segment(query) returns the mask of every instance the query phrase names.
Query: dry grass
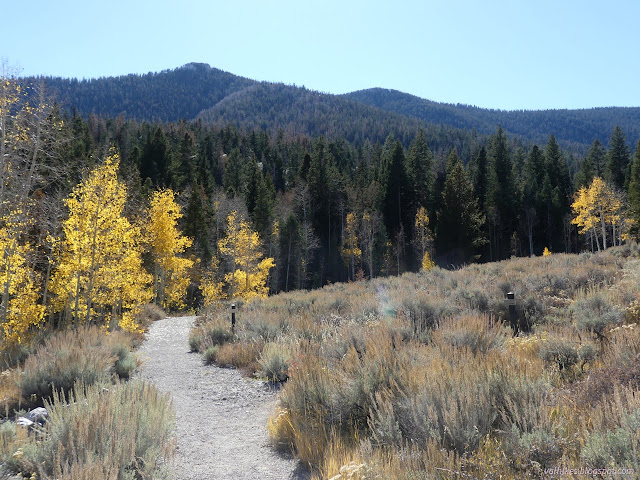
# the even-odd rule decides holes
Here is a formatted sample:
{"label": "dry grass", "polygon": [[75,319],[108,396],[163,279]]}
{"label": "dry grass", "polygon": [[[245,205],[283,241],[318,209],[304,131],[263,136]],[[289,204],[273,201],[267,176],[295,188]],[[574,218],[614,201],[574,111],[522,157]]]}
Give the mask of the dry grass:
{"label": "dry grass", "polygon": [[68,395],[56,392],[51,403],[46,404],[50,419],[37,434],[26,435],[26,430],[9,423],[4,425],[0,434],[0,460],[10,472],[21,474],[23,478],[54,478],[63,480],[151,478],[151,474],[175,452],[175,440],[173,433],[174,414],[168,397],[158,392],[153,386],[137,381],[108,387],[98,384],[90,386],[78,383]]}
{"label": "dry grass", "polygon": [[19,389],[22,407],[29,408],[43,404],[43,400],[51,397],[54,390],[69,391],[77,381],[89,384],[109,382],[113,375],[127,379],[137,366],[137,362],[131,353],[132,341],[131,337],[121,332],[111,332],[108,336],[100,329],[94,326],[62,331],[56,333],[48,338],[25,360],[23,364],[13,375]]}
{"label": "dry grass", "polygon": [[[586,461],[605,461],[596,455],[598,448],[610,453],[606,464],[632,468],[637,464],[638,430],[632,430],[640,416],[635,398],[640,398],[640,326],[640,265],[631,248],[621,247],[598,254],[564,255],[518,259],[448,271],[436,268],[428,272],[325,287],[315,291],[283,294],[241,307],[234,342],[225,343],[217,353],[218,364],[223,350],[225,363],[259,371],[266,353],[288,346],[288,377],[269,427],[275,446],[293,449],[301,460],[312,467],[318,479],[355,478],[541,478],[544,468],[559,466],[575,467]],[[228,325],[228,310],[206,312],[203,327]],[[516,293],[516,317],[512,320],[504,297],[509,290]],[[515,326],[522,333],[513,337]]]}

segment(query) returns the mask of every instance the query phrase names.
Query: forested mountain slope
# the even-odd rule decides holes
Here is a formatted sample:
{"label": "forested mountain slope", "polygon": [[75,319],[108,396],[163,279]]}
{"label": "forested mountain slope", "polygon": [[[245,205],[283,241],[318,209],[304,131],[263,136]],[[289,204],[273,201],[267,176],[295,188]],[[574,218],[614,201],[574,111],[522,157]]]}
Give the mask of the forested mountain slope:
{"label": "forested mountain slope", "polygon": [[[75,108],[79,114],[86,116],[93,113],[108,117],[115,117],[122,114],[131,119],[151,121],[174,121],[195,118],[200,111],[213,105],[230,95],[258,82],[209,67],[207,64],[191,63],[176,69],[142,75],[131,75],[82,80],[53,77],[43,77],[47,87],[65,109]],[[33,83],[36,79],[28,78],[27,81]]]}
{"label": "forested mountain slope", "polygon": [[92,113],[108,117],[124,114],[128,118],[143,121],[173,121],[199,118],[209,123],[233,123],[243,127],[285,131],[292,134],[320,135],[360,142],[367,138],[372,141],[382,140],[392,133],[406,145],[419,127],[433,126],[450,131],[453,137],[465,136],[460,132],[474,130],[481,134],[491,134],[499,124],[512,136],[528,142],[544,143],[552,132],[562,145],[583,154],[594,139],[599,138],[606,146],[611,130],[620,124],[632,146],[640,136],[640,108],[603,108],[580,110],[512,111],[489,110],[470,106],[438,103],[397,91],[378,88],[354,92],[340,96],[311,91],[303,87],[254,81],[212,68],[208,64],[191,63],[178,68],[157,73],[83,80],[44,77],[45,83],[65,109],[75,108],[80,115],[87,116]]}
{"label": "forested mountain slope", "polygon": [[611,107],[603,108],[568,110],[508,111],[485,109],[467,105],[438,103],[394,90],[375,88],[349,93],[343,96],[388,111],[416,118],[431,123],[438,123],[464,129],[475,129],[480,133],[489,134],[495,131],[496,125],[501,125],[507,132],[538,143],[546,142],[552,132],[558,141],[565,144],[589,144],[596,138],[606,144],[613,128],[618,125],[626,132],[632,143],[640,137],[640,108]]}

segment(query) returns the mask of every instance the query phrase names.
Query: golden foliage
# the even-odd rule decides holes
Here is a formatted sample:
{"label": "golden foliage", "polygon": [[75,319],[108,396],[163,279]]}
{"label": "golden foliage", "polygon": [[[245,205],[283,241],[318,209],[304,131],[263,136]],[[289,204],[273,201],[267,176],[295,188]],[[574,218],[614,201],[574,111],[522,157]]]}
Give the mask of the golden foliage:
{"label": "golden foliage", "polygon": [[351,278],[355,280],[355,263],[359,260],[362,255],[362,250],[359,248],[357,232],[357,217],[352,213],[348,213],[346,219],[346,224],[344,236],[344,244],[341,252],[344,260],[351,270]]}
{"label": "golden foliage", "polygon": [[425,251],[423,258],[422,257],[421,267],[423,271],[428,271],[432,269],[435,265],[430,256],[428,251]]}
{"label": "golden foliage", "polygon": [[[218,242],[218,247],[221,253],[229,258],[233,264],[232,271],[225,275],[225,281],[230,288],[230,298],[241,298],[247,301],[257,298],[265,298],[268,294],[268,287],[266,283],[270,268],[275,266],[274,259],[270,257],[260,260],[263,255],[260,249],[260,241],[258,233],[253,231],[248,223],[242,218],[238,218],[237,211],[232,211],[227,218],[227,236]],[[213,284],[211,291],[217,294],[217,287]]]}
{"label": "golden foliage", "polygon": [[184,306],[183,299],[186,293],[190,280],[187,274],[194,264],[193,260],[179,256],[192,244],[192,240],[182,236],[177,227],[177,222],[182,216],[179,205],[175,201],[174,192],[169,188],[152,193],[146,226],[146,236],[152,251],[155,264],[154,291],[156,301],[163,309],[172,306],[179,308]]}
{"label": "golden foliage", "polygon": [[111,153],[102,165],[93,170],[84,182],[75,187],[71,195],[65,202],[69,210],[69,218],[63,222],[63,238],[57,245],[57,267],[53,273],[51,291],[58,296],[54,307],[59,311],[65,310],[75,323],[84,323],[90,320],[95,320],[106,325],[112,317],[119,320],[122,328],[131,331],[138,330],[133,317],[141,307],[151,299],[151,292],[148,286],[152,279],[142,268],[142,250],[140,229],[128,221],[123,215],[126,198],[126,187],[117,178],[119,159],[117,154]]}
{"label": "golden foliage", "polygon": [[623,203],[620,196],[599,177],[595,177],[589,187],[582,187],[576,192],[572,208],[576,217],[571,222],[578,226],[580,234],[591,233],[596,241],[598,250],[600,250],[600,243],[596,232],[599,227],[602,246],[605,250],[607,246],[608,227],[612,228],[612,244],[616,245],[616,239],[623,240],[628,236],[628,226],[623,211]]}
{"label": "golden foliage", "polygon": [[31,246],[21,243],[19,233],[24,228],[20,219],[21,211],[14,211],[5,217],[1,223],[0,232],[0,250],[3,254],[0,258],[0,286],[1,290],[0,317],[0,325],[5,341],[9,343],[19,343],[24,341],[30,329],[37,326],[42,322],[46,308],[38,303],[40,296],[38,285],[39,278],[29,264],[28,259],[31,252]]}

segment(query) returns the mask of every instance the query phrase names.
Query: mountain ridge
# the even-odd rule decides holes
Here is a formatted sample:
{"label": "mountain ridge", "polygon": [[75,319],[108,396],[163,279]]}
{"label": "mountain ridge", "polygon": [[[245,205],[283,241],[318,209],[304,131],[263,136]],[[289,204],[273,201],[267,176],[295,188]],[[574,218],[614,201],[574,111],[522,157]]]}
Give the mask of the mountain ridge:
{"label": "mountain ridge", "polygon": [[486,136],[493,133],[500,124],[508,134],[530,142],[542,144],[553,133],[560,143],[583,153],[596,137],[606,145],[613,127],[619,124],[633,147],[640,135],[640,107],[596,107],[589,109],[503,110],[460,104],[440,103],[396,90],[377,87],[336,95],[287,84],[252,80],[212,67],[206,63],[190,62],[180,67],[156,72],[79,80],[56,77],[25,77],[31,81],[43,80],[69,112],[74,109],[83,117],[92,114],[115,117],[121,114],[140,121],[173,121],[198,119],[209,122],[231,122],[247,128],[278,129],[308,135],[340,135],[353,141],[379,141],[391,133],[401,138],[412,136],[417,129],[440,125],[459,130],[471,130]]}

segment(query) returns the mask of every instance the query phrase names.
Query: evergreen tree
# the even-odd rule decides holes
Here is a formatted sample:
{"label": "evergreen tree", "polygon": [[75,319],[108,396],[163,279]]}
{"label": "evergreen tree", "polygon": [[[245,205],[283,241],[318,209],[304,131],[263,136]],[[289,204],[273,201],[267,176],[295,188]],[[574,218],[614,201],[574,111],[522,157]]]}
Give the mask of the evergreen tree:
{"label": "evergreen tree", "polygon": [[528,242],[530,256],[533,256],[536,249],[536,243],[534,239],[543,237],[537,230],[537,228],[544,216],[543,206],[541,200],[541,192],[545,178],[544,171],[544,157],[537,145],[534,145],[528,155],[523,167],[521,213],[522,222]]}
{"label": "evergreen tree", "polygon": [[483,234],[482,229],[484,218],[479,210],[478,203],[473,193],[473,187],[455,150],[449,155],[446,178],[442,195],[442,206],[437,215],[438,220],[437,229],[437,239],[439,251],[446,254],[448,263],[460,264],[470,259],[475,259],[475,250],[486,241]]}
{"label": "evergreen tree", "polygon": [[435,179],[433,154],[428,147],[424,131],[421,129],[416,136],[410,145],[407,160],[406,171],[410,187],[411,199],[411,214],[414,215],[421,206],[425,207],[430,212],[432,212]]}
{"label": "evergreen tree", "polygon": [[401,143],[390,136],[384,144],[380,178],[380,183],[382,187],[383,207],[386,229],[394,235],[407,225],[406,216],[410,214],[408,202],[407,203],[408,184],[405,168],[405,160],[404,151]]}
{"label": "evergreen tree", "polygon": [[140,175],[142,179],[150,178],[154,185],[159,186],[165,186],[168,182],[168,172],[171,161],[170,148],[166,137],[161,127],[158,126],[153,135],[148,137],[143,149],[140,161]]}
{"label": "evergreen tree", "polygon": [[256,203],[252,215],[256,229],[263,238],[267,238],[272,222],[273,210],[276,194],[275,187],[269,173],[264,178],[259,171],[256,195]]}
{"label": "evergreen tree", "polygon": [[212,255],[206,218],[207,218],[205,195],[203,185],[193,184],[191,190],[189,200],[186,207],[183,219],[183,231],[186,236],[193,239],[192,249],[197,257],[201,259],[205,266],[209,265]]}
{"label": "evergreen tree", "polygon": [[193,173],[195,164],[194,159],[196,158],[194,140],[190,132],[185,132],[180,142],[177,155],[172,156],[169,168],[169,180],[168,184],[172,186],[175,190],[180,190],[184,189],[187,183],[193,180]]}
{"label": "evergreen tree", "polygon": [[592,144],[586,157],[582,162],[575,178],[575,187],[578,189],[583,186],[588,187],[595,176],[602,177],[604,171],[606,160],[606,152],[604,147],[597,138]]}
{"label": "evergreen tree", "polygon": [[607,154],[607,163],[604,178],[608,183],[621,190],[627,186],[626,180],[628,179],[629,152],[623,131],[619,126],[616,126],[612,133],[609,144],[609,150]]}
{"label": "evergreen tree", "polygon": [[546,246],[553,251],[559,250],[561,243],[565,244],[565,251],[569,247],[563,236],[565,228],[564,224],[566,217],[570,212],[571,182],[567,165],[554,136],[551,135],[545,149],[545,161],[544,166],[545,176],[542,187],[542,203],[545,207],[545,226],[547,237]]}
{"label": "evergreen tree", "polygon": [[478,153],[470,162],[469,168],[474,189],[474,194],[478,200],[478,204],[482,211],[485,208],[487,201],[489,186],[489,168],[486,149],[483,145]]}
{"label": "evergreen tree", "polygon": [[640,240],[640,139],[636,146],[635,153],[631,164],[628,193],[628,205],[629,217],[631,221],[631,226],[630,233],[634,236],[636,240]]}
{"label": "evergreen tree", "polygon": [[491,252],[492,259],[500,259],[509,256],[509,251],[511,239],[516,226],[517,199],[513,171],[513,165],[506,135],[500,126],[497,133],[492,136],[489,145],[489,156],[491,164],[487,212],[491,226],[490,230]]}
{"label": "evergreen tree", "polygon": [[226,156],[226,162],[224,166],[222,182],[225,192],[234,196],[242,194],[245,184],[245,175],[240,150],[236,148],[231,151],[231,153]]}

